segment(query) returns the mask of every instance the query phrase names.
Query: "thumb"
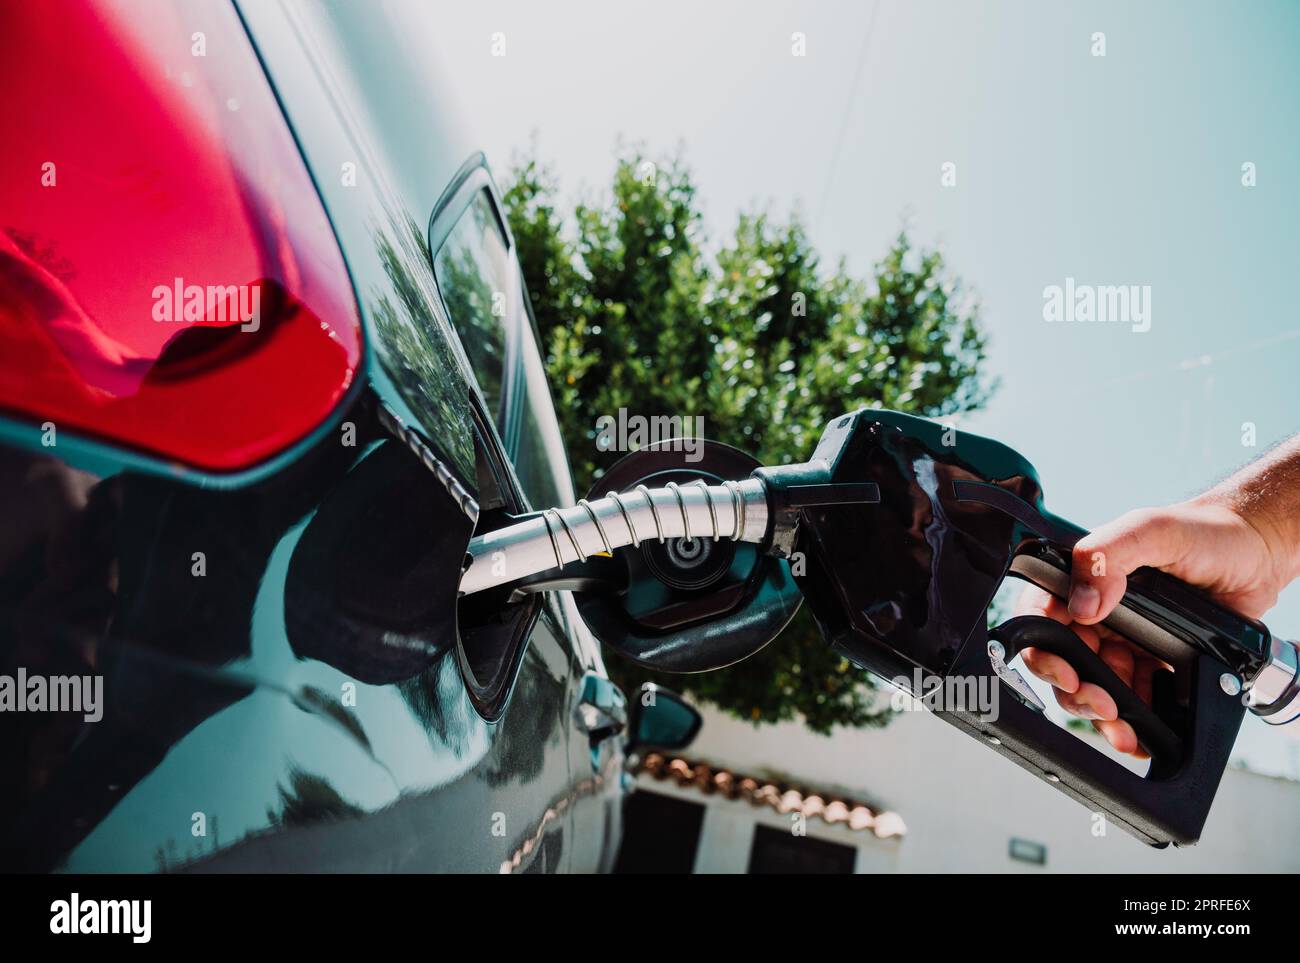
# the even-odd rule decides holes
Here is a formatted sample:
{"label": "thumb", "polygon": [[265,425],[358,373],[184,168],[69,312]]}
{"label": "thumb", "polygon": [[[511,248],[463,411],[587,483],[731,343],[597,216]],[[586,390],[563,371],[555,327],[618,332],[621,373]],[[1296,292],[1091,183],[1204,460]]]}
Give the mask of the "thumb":
{"label": "thumb", "polygon": [[1068,606],[1071,617],[1081,624],[1094,624],[1107,617],[1125,595],[1128,574],[1143,566],[1163,568],[1176,564],[1185,554],[1185,530],[1172,513],[1164,509],[1140,509],[1130,512],[1086,535],[1075,545],[1072,555],[1072,582]]}

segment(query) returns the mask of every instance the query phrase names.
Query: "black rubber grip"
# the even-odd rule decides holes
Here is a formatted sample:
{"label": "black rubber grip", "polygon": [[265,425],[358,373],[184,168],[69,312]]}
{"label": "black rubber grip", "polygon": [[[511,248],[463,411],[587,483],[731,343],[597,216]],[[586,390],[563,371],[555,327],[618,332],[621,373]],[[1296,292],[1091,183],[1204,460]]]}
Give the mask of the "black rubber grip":
{"label": "black rubber grip", "polygon": [[1119,718],[1132,726],[1140,744],[1152,758],[1153,764],[1170,768],[1178,767],[1184,751],[1182,739],[1085,643],[1068,627],[1044,616],[1019,616],[1005,622],[990,631],[989,636],[1001,642],[1006,650],[1004,661],[1008,663],[1025,648],[1031,647],[1052,653],[1064,659],[1074,668],[1080,680],[1100,686],[1116,703]]}

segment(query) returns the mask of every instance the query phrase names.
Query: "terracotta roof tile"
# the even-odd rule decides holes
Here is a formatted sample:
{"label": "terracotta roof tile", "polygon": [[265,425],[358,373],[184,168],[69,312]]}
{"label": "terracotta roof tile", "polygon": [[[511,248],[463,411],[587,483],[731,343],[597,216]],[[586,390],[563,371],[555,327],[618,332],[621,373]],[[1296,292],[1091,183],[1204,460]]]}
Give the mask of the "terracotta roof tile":
{"label": "terracotta roof tile", "polygon": [[782,794],[777,807],[777,811],[783,814],[787,814],[798,811],[802,808],[803,796],[797,789],[790,789]]}
{"label": "terracotta roof tile", "polygon": [[851,811],[849,815],[849,825],[850,829],[861,830],[873,828],[875,822],[875,818],[870,809],[864,806],[855,806]]}
{"label": "terracotta roof tile", "polygon": [[782,814],[798,812],[808,818],[816,817],[831,825],[845,825],[855,831],[871,830],[878,838],[901,837],[908,832],[903,819],[895,812],[877,812],[863,802],[817,793],[807,789],[736,773],[723,768],[714,768],[706,763],[649,752],[639,762],[636,772],[646,774],[658,781],[671,780],[681,787],[698,789],[706,794],[718,793],[729,799],[744,800],[755,806],[766,806]]}

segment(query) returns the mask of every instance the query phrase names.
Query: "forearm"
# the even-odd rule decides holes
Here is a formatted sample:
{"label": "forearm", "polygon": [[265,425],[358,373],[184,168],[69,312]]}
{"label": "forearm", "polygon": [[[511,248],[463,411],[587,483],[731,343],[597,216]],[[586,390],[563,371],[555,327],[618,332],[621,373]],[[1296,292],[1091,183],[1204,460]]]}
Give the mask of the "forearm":
{"label": "forearm", "polygon": [[1300,434],[1278,445],[1193,501],[1223,505],[1231,509],[1257,530],[1268,545],[1282,586],[1300,577]]}

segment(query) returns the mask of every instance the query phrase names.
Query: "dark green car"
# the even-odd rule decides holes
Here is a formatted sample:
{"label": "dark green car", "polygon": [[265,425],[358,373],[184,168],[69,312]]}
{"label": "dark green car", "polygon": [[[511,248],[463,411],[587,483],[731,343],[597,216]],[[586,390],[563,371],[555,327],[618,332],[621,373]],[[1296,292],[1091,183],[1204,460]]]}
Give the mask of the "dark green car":
{"label": "dark green car", "polygon": [[423,9],[340,2],[172,3],[149,7],[98,0],[88,3],[7,4],[0,13],[14,146],[0,157],[0,655],[0,868],[10,871],[595,871],[609,868],[619,841],[624,744],[618,734],[622,703],[567,592],[544,592],[500,604],[454,602],[467,537],[529,508],[573,504],[573,490],[510,234],[486,163],[448,108],[453,87],[430,69],[417,38],[437,25]]}

